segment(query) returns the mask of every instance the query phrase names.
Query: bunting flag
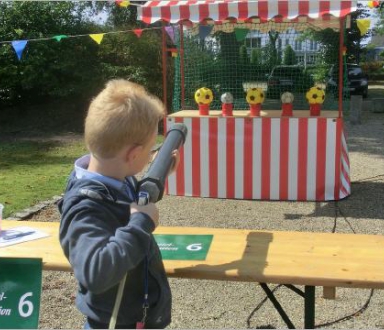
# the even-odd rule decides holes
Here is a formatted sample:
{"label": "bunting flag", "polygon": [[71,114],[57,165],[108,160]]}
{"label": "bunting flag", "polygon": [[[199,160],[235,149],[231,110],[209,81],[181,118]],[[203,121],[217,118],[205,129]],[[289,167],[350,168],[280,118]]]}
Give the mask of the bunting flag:
{"label": "bunting flag", "polygon": [[213,25],[209,25],[205,26],[199,26],[199,33],[200,39],[204,40],[211,32],[213,28]]}
{"label": "bunting flag", "polygon": [[236,29],[234,29],[236,40],[239,42],[244,41],[249,31],[249,29],[234,28]]}
{"label": "bunting flag", "polygon": [[14,49],[17,55],[19,62],[21,59],[21,57],[24,50],[28,42],[28,40],[16,40],[11,42],[12,46]]}
{"label": "bunting flag", "polygon": [[143,30],[141,29],[134,29],[133,31],[135,35],[139,38],[141,37]]}
{"label": "bunting flag", "polygon": [[130,1],[117,0],[115,1],[117,5],[121,7],[125,7],[125,8],[129,6],[130,5]]}
{"label": "bunting flag", "polygon": [[360,33],[361,36],[365,35],[368,31],[370,27],[371,21],[371,20],[367,18],[368,19],[358,19],[356,20],[358,29],[359,29]]}
{"label": "bunting flag", "polygon": [[54,39],[59,42],[62,40],[60,39],[68,38],[68,36],[66,35],[57,35],[51,38]]}
{"label": "bunting flag", "polygon": [[104,33],[99,33],[101,34],[91,34],[89,35],[96,43],[100,45],[103,39],[104,35]]}
{"label": "bunting flag", "polygon": [[167,33],[171,39],[174,44],[175,42],[175,34],[174,30],[172,26],[166,26],[165,29]]}
{"label": "bunting flag", "polygon": [[380,1],[368,1],[368,7],[372,9],[373,8],[378,8],[380,5]]}

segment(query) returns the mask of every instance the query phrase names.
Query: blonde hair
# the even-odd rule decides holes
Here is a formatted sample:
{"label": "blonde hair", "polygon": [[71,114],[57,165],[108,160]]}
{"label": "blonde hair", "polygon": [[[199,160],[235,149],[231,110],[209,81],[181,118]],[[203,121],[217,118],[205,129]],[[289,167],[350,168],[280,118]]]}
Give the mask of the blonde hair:
{"label": "blonde hair", "polygon": [[147,143],[155,130],[160,120],[164,115],[164,108],[160,100],[150,94],[141,86],[131,82],[121,79],[109,81],[104,90],[102,90],[90,104],[85,122],[85,142],[88,149],[91,153],[97,157],[106,159],[114,157],[124,146],[133,145],[143,145]]}

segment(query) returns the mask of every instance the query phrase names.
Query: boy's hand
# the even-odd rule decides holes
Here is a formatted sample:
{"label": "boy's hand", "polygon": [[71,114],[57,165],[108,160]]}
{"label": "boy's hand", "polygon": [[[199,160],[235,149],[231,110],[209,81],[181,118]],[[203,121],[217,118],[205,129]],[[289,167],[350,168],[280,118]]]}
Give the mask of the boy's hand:
{"label": "boy's hand", "polygon": [[174,160],[172,168],[170,170],[169,174],[171,174],[176,171],[177,168],[180,162],[180,155],[179,150],[175,149],[172,153],[172,157]]}
{"label": "boy's hand", "polygon": [[146,205],[139,205],[135,203],[131,203],[130,207],[131,209],[131,214],[133,214],[137,212],[141,212],[147,214],[152,220],[155,226],[155,229],[159,224],[159,211],[157,207],[154,203],[150,203]]}

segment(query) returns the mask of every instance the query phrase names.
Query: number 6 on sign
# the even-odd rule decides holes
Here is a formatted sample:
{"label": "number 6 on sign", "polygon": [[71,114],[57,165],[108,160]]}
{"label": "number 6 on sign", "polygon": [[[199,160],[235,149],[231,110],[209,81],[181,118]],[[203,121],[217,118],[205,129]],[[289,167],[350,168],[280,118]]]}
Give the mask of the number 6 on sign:
{"label": "number 6 on sign", "polygon": [[191,244],[186,247],[187,250],[192,251],[199,251],[203,248],[201,243],[193,243],[195,244]]}
{"label": "number 6 on sign", "polygon": [[37,329],[38,327],[42,278],[42,259],[26,258],[0,258],[0,329]]}
{"label": "number 6 on sign", "polygon": [[[32,292],[29,292],[20,297],[18,308],[18,309],[20,316],[25,318],[31,316],[31,315],[33,312],[34,306],[33,308],[33,303],[30,301],[24,300],[27,298],[33,296]],[[23,309],[25,305],[27,307],[27,311],[25,313]]]}

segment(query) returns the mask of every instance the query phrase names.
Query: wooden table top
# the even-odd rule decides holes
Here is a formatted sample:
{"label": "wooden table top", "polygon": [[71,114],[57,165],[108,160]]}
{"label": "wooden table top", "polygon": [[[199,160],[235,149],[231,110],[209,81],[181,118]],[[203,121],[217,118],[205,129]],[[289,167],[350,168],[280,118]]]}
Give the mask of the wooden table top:
{"label": "wooden table top", "polygon": [[[309,110],[293,110],[293,117],[281,117],[281,110],[261,110],[260,117],[250,117],[249,110],[233,110],[233,116],[235,118],[293,118],[338,118],[339,116],[338,111],[332,110],[321,110],[321,116],[311,117]],[[172,117],[193,118],[198,117],[205,118],[203,117],[214,118],[221,118],[219,117],[228,118],[232,118],[232,117],[223,117],[221,110],[209,110],[209,116],[203,116],[199,115],[199,111],[197,110],[182,110],[168,115],[171,119]]]}
{"label": "wooden table top", "polygon": [[[155,233],[160,234],[177,234],[214,235],[210,249],[205,261],[183,260],[165,260],[164,264],[168,275],[172,277],[209,279],[288,284],[341,287],[384,288],[384,237],[377,235],[364,235],[321,233],[269,231],[255,231],[234,229],[201,228],[193,227],[158,227]],[[59,222],[23,222],[2,220],[2,229],[9,229],[22,226],[32,227],[50,233],[49,237],[6,247],[0,248],[0,257],[30,257],[42,258],[44,270],[52,270],[71,271],[70,266],[64,256],[58,241],[58,232]]]}

